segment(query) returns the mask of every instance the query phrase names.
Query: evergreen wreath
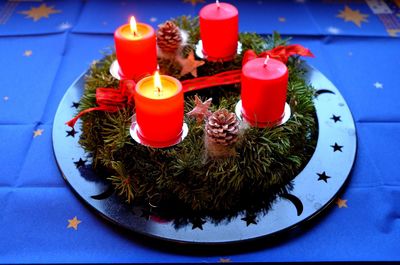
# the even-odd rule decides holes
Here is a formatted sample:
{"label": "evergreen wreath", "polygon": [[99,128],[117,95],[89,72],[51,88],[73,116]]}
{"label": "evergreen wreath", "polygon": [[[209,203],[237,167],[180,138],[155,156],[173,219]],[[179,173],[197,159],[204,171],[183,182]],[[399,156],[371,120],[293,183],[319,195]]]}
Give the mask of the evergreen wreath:
{"label": "evergreen wreath", "polygon": [[[271,128],[258,128],[248,127],[243,130],[234,146],[234,155],[219,159],[212,159],[205,154],[205,125],[185,115],[185,120],[189,128],[189,135],[178,145],[163,149],[155,149],[138,144],[131,138],[129,130],[134,109],[128,107],[113,113],[94,111],[82,117],[82,134],[79,142],[92,158],[92,165],[97,175],[110,181],[123,201],[133,206],[139,206],[164,219],[175,221],[176,227],[196,218],[209,218],[216,222],[235,216],[240,213],[254,214],[261,211],[266,212],[277,197],[289,191],[292,187],[291,180],[299,173],[309,160],[315,149],[317,138],[316,116],[313,102],[314,90],[304,79],[305,71],[302,66],[303,62],[297,57],[291,57],[288,62],[289,76],[287,100],[291,107],[292,117],[283,125]],[[198,76],[207,76],[229,70],[240,69],[244,51],[251,49],[258,53],[287,43],[288,39],[283,39],[276,33],[265,38],[255,33],[241,33],[239,37],[243,52],[230,62],[207,62],[197,69]],[[110,65],[115,59],[115,54],[109,54],[99,63],[93,64],[86,79],[85,89],[80,104],[79,112],[96,106],[96,89],[100,87],[118,87],[118,81],[109,74]],[[229,85],[185,93],[185,113],[191,111],[195,105],[193,96],[197,95],[203,100],[212,98],[211,112],[226,109],[232,112],[240,97],[240,85]],[[182,30],[186,32],[187,40],[177,52],[183,58],[193,51],[199,39],[198,19],[183,16],[172,21]],[[181,67],[172,57],[159,58],[160,72],[172,75],[182,80],[192,78],[191,73],[181,76]]]}

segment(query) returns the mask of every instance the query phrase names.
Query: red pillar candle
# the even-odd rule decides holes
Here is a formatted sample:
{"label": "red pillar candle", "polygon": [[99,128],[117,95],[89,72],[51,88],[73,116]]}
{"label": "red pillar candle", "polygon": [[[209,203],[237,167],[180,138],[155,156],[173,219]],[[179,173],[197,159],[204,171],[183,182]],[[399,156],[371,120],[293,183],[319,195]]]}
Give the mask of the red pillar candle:
{"label": "red pillar candle", "polygon": [[157,68],[157,58],[156,37],[154,29],[149,25],[141,23],[136,23],[134,17],[131,18],[130,24],[123,25],[115,31],[114,36],[117,60],[120,67],[120,75],[124,78],[132,79],[136,81],[145,76],[153,73]]}
{"label": "red pillar candle", "polygon": [[200,35],[203,47],[203,53],[206,59],[210,61],[218,61],[220,60],[225,61],[232,60],[236,54],[238,41],[238,10],[233,5],[226,3],[220,3],[218,2],[207,5],[201,9],[199,14],[200,20]]}
{"label": "red pillar candle", "polygon": [[242,69],[242,86],[241,90],[242,110],[243,117],[253,126],[262,127],[272,126],[278,123],[283,118],[286,99],[288,80],[288,70],[285,64],[278,60],[273,59],[257,58],[246,63]]}
{"label": "red pillar candle", "polygon": [[155,76],[146,77],[140,80],[135,87],[135,95],[136,119],[138,128],[137,131],[140,138],[152,146],[157,147],[169,146],[175,143],[180,139],[182,132],[184,109],[184,99],[182,87],[180,81],[170,76],[160,75],[156,72]]}

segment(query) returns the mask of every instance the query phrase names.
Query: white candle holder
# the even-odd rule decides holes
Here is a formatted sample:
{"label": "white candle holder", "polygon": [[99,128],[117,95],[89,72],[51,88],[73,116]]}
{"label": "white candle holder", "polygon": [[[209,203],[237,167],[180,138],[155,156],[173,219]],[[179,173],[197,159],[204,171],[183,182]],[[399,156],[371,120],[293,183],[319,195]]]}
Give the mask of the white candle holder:
{"label": "white candle holder", "polygon": [[[232,56],[224,58],[211,58],[204,54],[202,40],[199,40],[195,47],[195,52],[196,54],[199,58],[211,61],[221,61],[223,62],[228,61],[232,61],[234,58],[234,56]],[[241,42],[238,41],[237,50],[237,54],[240,54],[242,51],[242,46]]]}
{"label": "white candle holder", "polygon": [[153,148],[166,148],[174,146],[180,143],[185,139],[188,134],[189,128],[188,130],[188,125],[184,122],[183,124],[181,133],[178,135],[176,139],[172,139],[171,141],[163,142],[158,142],[146,139],[139,133],[139,127],[136,120],[136,116],[135,113],[132,117],[132,123],[130,129],[130,134],[134,141],[135,140],[139,144]]}
{"label": "white candle holder", "polygon": [[121,80],[122,79],[119,70],[120,72],[120,67],[117,60],[114,60],[110,66],[110,67],[109,71],[112,76],[118,80]]}
{"label": "white candle holder", "polygon": [[242,102],[243,101],[239,100],[235,107],[235,112],[238,119],[244,122],[245,122],[251,126],[261,128],[272,127],[276,127],[284,124],[290,119],[291,115],[291,110],[290,106],[286,101],[285,103],[284,112],[282,118],[276,121],[263,123],[265,122],[257,122],[257,126],[252,125],[256,122],[252,122],[251,122],[246,119],[245,118],[242,113]]}

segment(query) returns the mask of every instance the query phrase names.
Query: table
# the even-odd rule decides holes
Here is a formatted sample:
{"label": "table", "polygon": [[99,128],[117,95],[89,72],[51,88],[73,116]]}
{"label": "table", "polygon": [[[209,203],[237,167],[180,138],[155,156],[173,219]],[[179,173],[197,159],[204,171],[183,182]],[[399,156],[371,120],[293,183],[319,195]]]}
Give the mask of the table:
{"label": "table", "polygon": [[240,31],[252,31],[267,35],[276,30],[285,36],[294,36],[290,43],[299,43],[311,49],[317,57],[306,61],[321,71],[338,87],[351,109],[356,122],[358,137],[358,153],[349,183],[337,202],[308,226],[287,238],[271,242],[260,241],[256,245],[202,251],[177,245],[172,247],[154,240],[146,239],[119,229],[101,218],[78,199],[64,181],[53,156],[51,136],[53,119],[60,100],[72,82],[96,60],[103,58],[102,52],[109,52],[113,45],[113,31],[133,14],[140,20],[156,26],[169,18],[185,14],[196,16],[206,0],[141,1],[4,1],[0,3],[0,60],[1,64],[0,113],[0,210],[0,263],[51,263],[60,262],[99,263],[194,262],[198,263],[260,261],[278,262],[315,261],[400,261],[400,167],[398,162],[400,158],[400,109],[398,84],[400,84],[400,1],[356,0],[284,1],[248,0],[234,1],[240,13]]}

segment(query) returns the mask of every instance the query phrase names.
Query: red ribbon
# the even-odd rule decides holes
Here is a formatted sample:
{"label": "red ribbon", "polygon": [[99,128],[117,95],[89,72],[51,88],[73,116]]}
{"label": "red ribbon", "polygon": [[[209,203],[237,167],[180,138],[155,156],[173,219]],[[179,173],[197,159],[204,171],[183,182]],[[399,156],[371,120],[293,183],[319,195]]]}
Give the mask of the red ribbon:
{"label": "red ribbon", "polygon": [[[68,126],[73,127],[79,118],[85,114],[94,111],[98,111],[115,112],[129,105],[133,106],[134,103],[133,98],[135,83],[131,80],[121,80],[118,89],[112,88],[98,88],[96,91],[96,102],[98,106],[84,110],[81,112],[74,118],[66,123]],[[216,86],[240,83],[241,79],[241,70],[239,69],[219,73],[215,75],[202,77],[186,80],[182,82],[183,91],[184,93],[205,88]],[[243,65],[247,62],[256,58],[269,56],[270,57],[282,61],[283,63],[287,63],[289,56],[296,55],[314,57],[310,50],[300,45],[290,45],[286,46],[278,46],[271,50],[262,52],[258,55],[252,50],[247,50],[244,55],[242,65]]]}
{"label": "red ribbon", "polygon": [[[209,87],[232,84],[239,83],[241,80],[241,70],[230,70],[232,71],[223,72],[212,76],[208,76],[186,80],[182,82],[183,90],[185,92],[197,90]],[[287,63],[289,56],[296,55],[314,57],[310,50],[300,45],[294,44],[296,45],[279,46],[271,50],[262,52],[258,55],[252,50],[247,50],[243,56],[242,65],[253,59],[261,57],[266,57],[267,55],[272,58],[282,61],[283,63]]]}
{"label": "red ribbon", "polygon": [[123,108],[129,105],[133,106],[134,104],[133,96],[135,84],[133,80],[121,80],[119,84],[119,89],[111,88],[98,88],[96,91],[96,102],[98,106],[81,111],[78,115],[66,123],[68,126],[73,127],[79,118],[87,113],[94,111],[98,111],[115,112],[122,108]]}

